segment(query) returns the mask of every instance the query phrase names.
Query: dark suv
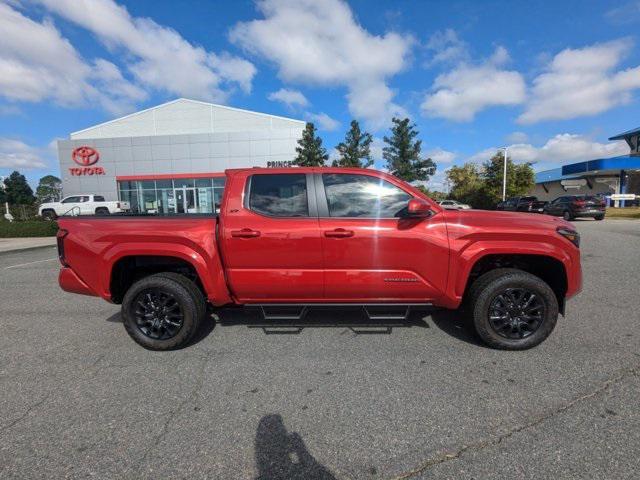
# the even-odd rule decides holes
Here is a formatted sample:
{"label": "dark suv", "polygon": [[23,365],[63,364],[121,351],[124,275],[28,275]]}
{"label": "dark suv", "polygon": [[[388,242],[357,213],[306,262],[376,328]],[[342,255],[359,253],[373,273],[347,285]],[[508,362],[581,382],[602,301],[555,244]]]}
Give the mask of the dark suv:
{"label": "dark suv", "polygon": [[591,217],[597,220],[604,220],[606,210],[604,201],[596,195],[565,195],[557,198],[544,206],[544,213],[557,216],[562,216],[566,220],[572,220],[578,217]]}
{"label": "dark suv", "polygon": [[526,212],[539,213],[543,213],[543,209],[546,203],[545,201],[540,201],[534,196],[522,196],[520,197],[513,197],[499,203],[496,208],[497,210]]}

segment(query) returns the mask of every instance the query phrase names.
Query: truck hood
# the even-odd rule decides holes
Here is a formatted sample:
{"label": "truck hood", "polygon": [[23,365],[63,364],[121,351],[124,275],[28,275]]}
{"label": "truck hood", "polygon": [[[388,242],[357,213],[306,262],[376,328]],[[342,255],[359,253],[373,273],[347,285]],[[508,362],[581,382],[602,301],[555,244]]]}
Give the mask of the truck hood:
{"label": "truck hood", "polygon": [[561,218],[546,215],[531,213],[497,211],[475,210],[443,210],[448,225],[457,225],[469,227],[476,227],[490,231],[500,231],[511,232],[521,230],[531,231],[532,230],[544,230],[555,231],[559,227],[564,227],[575,231],[575,227],[570,223]]}

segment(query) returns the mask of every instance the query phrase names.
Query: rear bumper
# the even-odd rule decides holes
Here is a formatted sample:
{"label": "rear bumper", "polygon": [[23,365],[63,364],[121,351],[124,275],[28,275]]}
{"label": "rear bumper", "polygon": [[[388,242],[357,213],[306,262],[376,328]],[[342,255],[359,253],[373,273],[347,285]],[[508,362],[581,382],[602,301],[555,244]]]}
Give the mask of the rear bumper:
{"label": "rear bumper", "polygon": [[606,212],[606,210],[590,209],[586,209],[584,210],[576,210],[572,213],[574,217],[589,217],[604,216]]}
{"label": "rear bumper", "polygon": [[67,292],[92,296],[99,296],[94,292],[81,280],[71,268],[63,267],[60,270],[58,280],[60,287]]}

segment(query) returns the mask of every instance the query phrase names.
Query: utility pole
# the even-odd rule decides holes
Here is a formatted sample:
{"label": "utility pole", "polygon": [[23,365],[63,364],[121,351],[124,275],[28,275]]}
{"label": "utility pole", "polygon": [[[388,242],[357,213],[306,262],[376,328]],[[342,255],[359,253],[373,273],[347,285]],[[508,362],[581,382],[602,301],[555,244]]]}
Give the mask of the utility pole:
{"label": "utility pole", "polygon": [[504,151],[504,161],[503,180],[503,184],[502,201],[506,201],[506,196],[507,174],[507,163],[508,147],[504,146],[506,147],[503,147]]}
{"label": "utility pole", "polygon": [[[8,202],[6,200],[5,205],[6,212],[4,216],[9,222],[13,222],[13,217],[10,212]],[[5,190],[5,184],[4,182],[5,178],[4,176],[0,176],[0,189]]]}

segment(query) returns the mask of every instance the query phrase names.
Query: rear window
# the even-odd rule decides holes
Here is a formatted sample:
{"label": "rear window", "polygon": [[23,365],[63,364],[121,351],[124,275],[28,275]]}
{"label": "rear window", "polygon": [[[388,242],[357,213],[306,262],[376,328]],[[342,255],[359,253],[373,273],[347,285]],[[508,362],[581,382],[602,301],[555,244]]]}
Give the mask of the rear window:
{"label": "rear window", "polygon": [[266,174],[262,175],[251,175],[250,180],[249,209],[260,214],[277,217],[302,217],[309,216],[306,181],[306,174]]}
{"label": "rear window", "polygon": [[521,198],[521,201],[527,201],[525,202],[533,201],[537,201],[537,198],[534,196],[526,196]]}
{"label": "rear window", "polygon": [[99,196],[98,195],[94,196],[94,201],[99,202],[104,202],[105,200],[103,196]]}

